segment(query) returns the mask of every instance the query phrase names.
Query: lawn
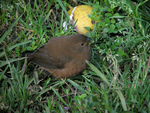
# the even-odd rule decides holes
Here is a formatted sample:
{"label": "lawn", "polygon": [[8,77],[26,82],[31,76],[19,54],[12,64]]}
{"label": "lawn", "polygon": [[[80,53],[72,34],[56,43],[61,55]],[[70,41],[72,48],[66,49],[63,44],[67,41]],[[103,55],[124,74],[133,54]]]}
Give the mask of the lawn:
{"label": "lawn", "polygon": [[[37,112],[48,113],[126,113],[150,113],[150,1],[148,0],[100,0],[41,0],[1,0],[0,9],[0,87],[0,113],[33,113]],[[71,7],[75,7],[77,5],[89,5],[93,7],[92,14],[87,15],[96,23],[91,31],[89,27],[84,28],[90,31],[85,35],[93,40],[89,43],[92,49],[92,59],[86,64],[88,65],[86,69],[77,75],[63,80],[55,77],[43,69],[39,66],[32,63],[22,54],[26,51],[33,51],[35,50],[44,44],[50,39],[59,36],[72,35],[79,34],[73,30],[71,26],[66,32],[62,22],[66,21],[69,22],[69,16],[67,12]]]}

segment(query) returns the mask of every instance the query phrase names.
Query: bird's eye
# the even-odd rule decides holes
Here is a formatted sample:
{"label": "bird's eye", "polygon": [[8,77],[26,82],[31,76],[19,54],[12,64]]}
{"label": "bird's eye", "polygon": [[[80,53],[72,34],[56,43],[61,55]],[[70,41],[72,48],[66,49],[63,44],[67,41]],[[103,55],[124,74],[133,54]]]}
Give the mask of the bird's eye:
{"label": "bird's eye", "polygon": [[85,43],[81,43],[81,46],[85,45],[83,44]]}

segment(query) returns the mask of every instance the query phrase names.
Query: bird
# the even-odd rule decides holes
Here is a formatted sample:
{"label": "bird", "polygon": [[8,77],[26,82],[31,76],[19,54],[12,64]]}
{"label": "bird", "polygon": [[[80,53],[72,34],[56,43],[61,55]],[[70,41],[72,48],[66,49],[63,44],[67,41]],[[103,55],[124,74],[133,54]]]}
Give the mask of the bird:
{"label": "bird", "polygon": [[31,62],[32,62],[42,67],[47,71],[53,75],[58,78],[63,79],[77,75],[79,73],[86,68],[86,60],[89,61],[90,61],[92,53],[92,50],[89,43],[90,43],[91,39],[82,34],[78,34],[76,35],[60,36],[53,38],[50,39],[47,43],[36,50],[34,52],[26,53],[27,58],[31,60]]}

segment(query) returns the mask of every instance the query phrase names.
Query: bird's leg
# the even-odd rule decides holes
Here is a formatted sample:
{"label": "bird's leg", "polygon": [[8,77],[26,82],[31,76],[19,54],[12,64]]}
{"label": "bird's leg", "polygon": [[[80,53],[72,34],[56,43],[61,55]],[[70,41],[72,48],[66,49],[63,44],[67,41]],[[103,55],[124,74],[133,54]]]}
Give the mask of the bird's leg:
{"label": "bird's leg", "polygon": [[73,94],[73,92],[75,92],[64,79],[60,78],[63,82],[64,81],[65,84],[69,87]]}

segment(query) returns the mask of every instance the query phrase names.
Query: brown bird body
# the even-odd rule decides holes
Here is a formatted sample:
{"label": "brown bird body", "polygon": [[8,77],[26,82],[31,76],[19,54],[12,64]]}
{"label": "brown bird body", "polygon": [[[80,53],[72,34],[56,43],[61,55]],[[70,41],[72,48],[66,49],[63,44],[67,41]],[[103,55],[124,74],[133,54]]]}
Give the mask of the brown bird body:
{"label": "brown bird body", "polygon": [[75,75],[82,71],[82,70],[86,68],[86,64],[85,60],[90,60],[91,56],[91,48],[89,44],[90,40],[85,36],[80,34],[79,35],[67,36],[62,36],[50,39],[48,42],[33,53],[27,55],[28,58],[32,60],[31,61],[41,66],[46,70],[55,76],[59,78],[67,78]]}

